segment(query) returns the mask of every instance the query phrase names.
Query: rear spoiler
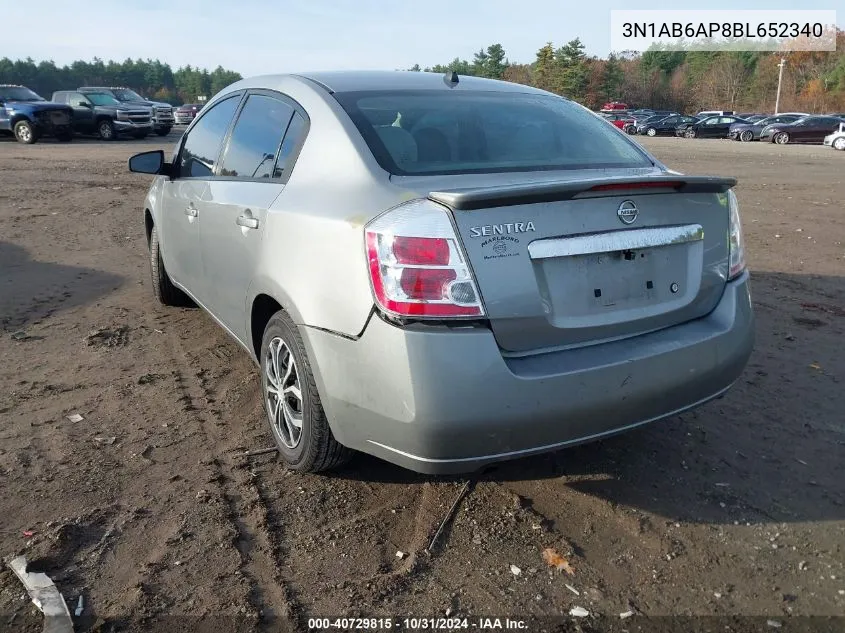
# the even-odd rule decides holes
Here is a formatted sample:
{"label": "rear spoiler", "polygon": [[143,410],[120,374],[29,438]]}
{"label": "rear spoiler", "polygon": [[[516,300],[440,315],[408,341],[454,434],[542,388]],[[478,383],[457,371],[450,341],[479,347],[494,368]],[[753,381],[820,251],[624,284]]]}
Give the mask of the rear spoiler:
{"label": "rear spoiler", "polygon": [[429,192],[428,198],[456,210],[468,210],[515,205],[543,203],[568,200],[575,198],[600,197],[611,195],[670,193],[725,193],[737,184],[736,178],[700,176],[688,176],[673,174],[660,174],[653,176],[637,176],[617,178],[599,178],[569,181],[530,183],[473,188],[454,189]]}

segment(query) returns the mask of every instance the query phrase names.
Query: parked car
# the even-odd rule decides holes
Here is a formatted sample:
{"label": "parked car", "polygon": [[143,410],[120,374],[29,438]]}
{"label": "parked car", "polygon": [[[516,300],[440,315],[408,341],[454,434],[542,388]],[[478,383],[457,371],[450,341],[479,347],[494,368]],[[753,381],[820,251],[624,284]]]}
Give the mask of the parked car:
{"label": "parked car", "polygon": [[134,107],[145,106],[152,109],[152,122],[155,133],[160,136],[165,136],[169,134],[175,122],[172,105],[166,103],[153,101],[146,99],[133,90],[125,87],[84,87],[78,89],[78,92],[108,93],[122,103],[128,104]]}
{"label": "parked car", "polygon": [[114,140],[120,135],[127,135],[137,138],[144,138],[153,130],[150,107],[121,103],[108,93],[65,91],[56,91],[52,97],[53,101],[70,106],[73,110],[73,129],[76,133],[97,135],[103,140]]}
{"label": "parked car", "polygon": [[740,141],[747,142],[760,139],[760,134],[767,126],[774,125],[781,123],[790,123],[808,115],[800,113],[785,113],[769,117],[749,123],[735,123],[731,125],[728,134],[729,138]]}
{"label": "parked car", "polygon": [[714,116],[720,116],[735,115],[734,111],[717,111],[704,111],[698,112],[695,116],[701,119]]}
{"label": "parked car", "polygon": [[39,95],[26,87],[18,85],[0,85],[0,134],[11,135],[20,143],[33,144],[43,137],[52,136],[61,142],[70,142],[73,137],[71,122],[73,112],[67,106],[47,101]]}
{"label": "parked car", "polygon": [[600,113],[600,116],[618,128],[624,130],[626,126],[635,124],[635,119],[624,113]]}
{"label": "parked car", "polygon": [[187,125],[194,119],[203,106],[203,103],[195,103],[191,104],[185,104],[176,108],[173,112],[175,123],[179,125]]}
{"label": "parked car", "polygon": [[653,122],[646,122],[641,124],[642,130],[638,128],[638,132],[650,136],[674,136],[677,128],[682,125],[691,125],[699,120],[695,117],[676,114],[671,116],[665,117]]}
{"label": "parked car", "polygon": [[765,118],[769,117],[770,115],[759,113],[739,113],[735,115],[745,120],[749,121],[753,123]]}
{"label": "parked car", "polygon": [[188,297],[210,313],[257,363],[267,421],[282,458],[295,471],[317,471],[342,464],[354,448],[424,473],[454,473],[604,437],[689,409],[726,392],[743,370],[753,347],[753,318],[734,178],[679,175],[573,101],[537,89],[482,78],[382,71],[266,76],[237,82],[213,97],[181,139],[169,163],[161,150],[132,156],[129,170],[156,175],[143,204],[154,295],[163,304],[178,304]]}
{"label": "parked car", "polygon": [[602,111],[610,111],[627,110],[630,108],[627,104],[620,102],[613,101],[604,104],[601,108]]}
{"label": "parked car", "polygon": [[675,130],[687,138],[726,138],[731,125],[737,123],[743,123],[747,124],[751,123],[735,116],[706,116],[698,120],[698,121],[678,126]]}
{"label": "parked car", "polygon": [[671,113],[669,114],[657,114],[637,122],[636,127],[636,132],[639,134],[644,134],[646,130],[651,124],[655,124],[671,116],[677,115],[679,113]]}
{"label": "parked car", "polygon": [[823,143],[826,146],[830,146],[838,150],[845,150],[845,122],[840,124],[838,129],[824,138]]}
{"label": "parked car", "polygon": [[800,143],[823,143],[825,137],[838,129],[843,120],[837,117],[821,116],[807,116],[796,120],[790,123],[782,123],[768,126],[761,131],[760,140],[765,141],[770,141],[777,144]]}

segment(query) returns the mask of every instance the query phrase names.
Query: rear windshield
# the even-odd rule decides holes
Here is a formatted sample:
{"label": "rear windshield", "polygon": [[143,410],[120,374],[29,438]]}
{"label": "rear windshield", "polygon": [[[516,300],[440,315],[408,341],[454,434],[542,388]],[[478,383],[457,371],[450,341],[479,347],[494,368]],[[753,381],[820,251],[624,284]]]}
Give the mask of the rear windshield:
{"label": "rear windshield", "polygon": [[337,100],[350,116],[381,166],[392,174],[409,175],[478,173],[591,168],[636,167],[652,165],[647,155],[612,126],[585,109],[565,99],[553,96],[522,93],[419,91],[395,92],[355,92],[335,94]]}

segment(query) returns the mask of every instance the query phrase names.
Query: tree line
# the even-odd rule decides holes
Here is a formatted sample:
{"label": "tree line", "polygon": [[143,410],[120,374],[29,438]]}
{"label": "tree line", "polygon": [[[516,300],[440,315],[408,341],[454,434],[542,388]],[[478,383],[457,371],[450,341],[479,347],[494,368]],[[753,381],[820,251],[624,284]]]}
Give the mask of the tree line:
{"label": "tree line", "polygon": [[[459,74],[492,78],[530,85],[564,95],[594,109],[609,101],[622,101],[632,106],[691,111],[706,109],[727,109],[737,111],[773,111],[777,89],[780,59],[785,58],[780,103],[780,111],[845,112],[845,31],[838,30],[836,52],[722,52],[653,50],[641,54],[626,52],[612,54],[605,58],[587,55],[583,44],[578,37],[559,47],[550,42],[540,48],[530,63],[510,62],[502,44],[494,43],[476,52],[471,60],[456,58],[448,63],[435,65],[424,70],[441,73],[453,70]],[[195,101],[201,95],[210,96],[242,77],[239,73],[219,67],[211,71],[188,65],[175,70],[158,60],[78,61],[59,67],[53,61],[15,60],[3,57],[0,61],[0,83],[23,84],[48,98],[54,91],[88,85],[116,85],[129,87],[152,99],[176,104]],[[423,70],[416,65],[410,71]]]}
{"label": "tree line", "polygon": [[[713,109],[770,112],[774,110],[781,59],[785,58],[779,111],[845,112],[845,31],[837,30],[837,48],[831,52],[727,52],[651,50],[641,54],[628,52],[611,54],[606,59],[587,55],[583,44],[577,37],[559,48],[550,42],[541,47],[531,63],[510,63],[501,44],[493,44],[475,53],[472,61],[456,58],[451,62],[428,67],[425,71],[441,73],[454,70],[459,74],[499,79],[533,86],[572,98],[595,110],[608,101],[621,101],[633,107],[647,107],[685,112]],[[409,71],[423,70],[418,64]]]}
{"label": "tree line", "polygon": [[177,105],[196,101],[199,96],[210,97],[228,85],[243,78],[239,73],[219,67],[211,71],[188,65],[174,71],[169,65],[158,60],[127,59],[122,62],[106,61],[96,58],[91,62],[75,61],[69,65],[58,66],[52,61],[35,62],[32,58],[14,61],[5,57],[0,60],[0,83],[25,85],[48,100],[54,91],[73,89],[84,86],[123,86],[131,88],[148,98]]}

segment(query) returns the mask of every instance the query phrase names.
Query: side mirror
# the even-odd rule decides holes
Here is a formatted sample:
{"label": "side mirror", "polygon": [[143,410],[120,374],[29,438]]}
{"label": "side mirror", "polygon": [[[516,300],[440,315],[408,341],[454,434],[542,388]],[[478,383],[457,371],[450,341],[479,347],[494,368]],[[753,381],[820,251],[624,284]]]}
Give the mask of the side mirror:
{"label": "side mirror", "polygon": [[164,159],[164,153],[161,149],[137,154],[131,157],[128,162],[128,167],[131,172],[159,175],[166,174],[167,168],[167,164]]}

